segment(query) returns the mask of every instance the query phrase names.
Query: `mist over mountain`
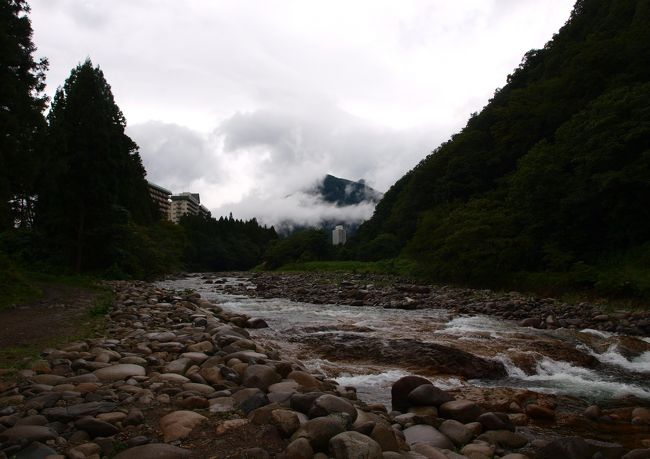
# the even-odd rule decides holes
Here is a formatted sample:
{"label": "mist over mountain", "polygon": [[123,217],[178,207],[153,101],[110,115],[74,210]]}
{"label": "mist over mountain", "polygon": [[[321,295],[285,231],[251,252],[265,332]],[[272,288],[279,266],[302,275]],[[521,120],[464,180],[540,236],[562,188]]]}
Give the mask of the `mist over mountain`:
{"label": "mist over mountain", "polygon": [[292,208],[287,210],[287,214],[279,217],[275,224],[276,229],[279,233],[284,235],[307,228],[320,228],[328,230],[339,224],[344,225],[350,234],[353,234],[361,223],[370,217],[375,206],[382,198],[384,194],[367,185],[364,180],[354,181],[327,174],[324,178],[311,186],[286,196],[284,201],[296,205]]}
{"label": "mist over mountain", "polygon": [[329,174],[314,188],[306,192],[321,197],[323,201],[336,204],[338,207],[357,205],[366,202],[376,203],[380,201],[384,194],[366,185],[365,180],[353,181],[341,178]]}

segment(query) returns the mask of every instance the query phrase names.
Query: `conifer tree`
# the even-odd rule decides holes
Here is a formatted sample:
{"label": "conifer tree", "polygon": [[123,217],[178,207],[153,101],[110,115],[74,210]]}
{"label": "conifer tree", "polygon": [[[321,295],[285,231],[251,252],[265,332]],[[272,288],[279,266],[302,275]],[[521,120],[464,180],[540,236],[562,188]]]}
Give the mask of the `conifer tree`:
{"label": "conifer tree", "polygon": [[89,268],[102,268],[111,264],[115,239],[129,221],[144,224],[151,222],[153,205],[148,194],[144,170],[137,146],[125,133],[126,119],[116,104],[110,88],[101,70],[88,60],[74,68],[62,88],[57,89],[48,118],[49,123],[50,179],[41,195],[40,224],[62,251],[62,255],[78,270]]}
{"label": "conifer tree", "polygon": [[34,193],[34,184],[42,164],[39,141],[45,129],[45,122],[42,113],[48,100],[42,93],[47,65],[47,60],[35,61],[33,55],[36,49],[32,41],[32,32],[31,23],[27,15],[29,7],[25,0],[2,0],[0,4],[0,231],[10,228],[16,223],[25,224],[31,223],[35,198]]}

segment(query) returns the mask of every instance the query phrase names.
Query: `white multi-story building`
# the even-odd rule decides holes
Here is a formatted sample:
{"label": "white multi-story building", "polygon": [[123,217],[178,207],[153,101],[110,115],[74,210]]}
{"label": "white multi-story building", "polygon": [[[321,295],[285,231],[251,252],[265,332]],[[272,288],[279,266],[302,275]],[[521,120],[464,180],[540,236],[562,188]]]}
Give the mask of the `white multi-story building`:
{"label": "white multi-story building", "polygon": [[333,245],[344,245],[346,242],[346,232],[345,228],[341,225],[337,225],[333,231],[332,232],[332,241]]}
{"label": "white multi-story building", "polygon": [[200,195],[197,193],[184,192],[171,197],[172,202],[171,205],[171,219],[174,223],[178,223],[183,215],[202,215],[210,218],[210,212],[206,207],[200,204]]}

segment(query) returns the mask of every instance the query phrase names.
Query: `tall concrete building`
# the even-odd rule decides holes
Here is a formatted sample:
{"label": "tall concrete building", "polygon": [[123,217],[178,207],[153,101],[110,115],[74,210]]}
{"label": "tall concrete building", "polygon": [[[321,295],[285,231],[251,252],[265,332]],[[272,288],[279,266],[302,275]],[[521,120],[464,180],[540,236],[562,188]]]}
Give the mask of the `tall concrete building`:
{"label": "tall concrete building", "polygon": [[157,206],[160,213],[163,218],[167,219],[171,219],[171,200],[172,192],[158,185],[151,182],[147,182],[150,195],[152,199]]}
{"label": "tall concrete building", "polygon": [[200,195],[197,193],[184,192],[179,194],[171,196],[171,219],[174,223],[178,223],[183,215],[202,215],[208,218],[211,214],[209,210],[204,206],[200,204]]}
{"label": "tall concrete building", "polygon": [[333,245],[344,245],[346,242],[346,231],[343,225],[337,225],[333,231],[332,232],[332,241]]}

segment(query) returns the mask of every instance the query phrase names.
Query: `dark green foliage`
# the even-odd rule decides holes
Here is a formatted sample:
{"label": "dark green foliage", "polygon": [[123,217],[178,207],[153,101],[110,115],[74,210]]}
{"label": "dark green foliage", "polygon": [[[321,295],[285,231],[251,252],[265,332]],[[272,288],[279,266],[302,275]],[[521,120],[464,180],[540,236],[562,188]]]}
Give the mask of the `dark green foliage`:
{"label": "dark green foliage", "polygon": [[291,236],[273,241],[269,246],[264,256],[264,260],[267,268],[274,269],[289,263],[298,262],[321,261],[331,259],[334,253],[334,249],[330,242],[329,235],[323,230],[311,229],[293,233]]}
{"label": "dark green foliage", "polygon": [[27,15],[29,7],[24,0],[3,0],[0,4],[0,232],[17,224],[29,226],[33,220],[35,183],[42,171],[42,163],[39,150],[45,128],[45,123],[42,113],[48,99],[42,93],[45,78],[44,73],[47,68],[47,60],[34,61],[35,46],[32,41],[32,32],[31,23]]}
{"label": "dark green foliage", "polygon": [[37,224],[53,243],[53,249],[59,252],[63,261],[70,263],[76,270],[106,268],[115,262],[113,248],[130,222],[149,224],[153,219],[153,205],[149,196],[145,179],[145,171],[135,144],[124,132],[126,124],[125,118],[115,103],[110,88],[100,69],[88,60],[74,69],[62,88],[57,91],[48,117],[49,125],[48,143],[50,156],[48,166],[49,180],[42,183]]}
{"label": "dark green foliage", "polygon": [[520,65],[484,109],[471,117],[465,128],[433,152],[392,187],[378,205],[374,217],[360,228],[356,244],[359,258],[378,259],[385,247],[372,245],[388,234],[395,236],[402,253],[419,261],[422,270],[439,279],[488,283],[510,277],[517,272],[569,272],[575,282],[602,288],[608,272],[615,278],[624,278],[625,268],[614,272],[604,269],[605,260],[617,259],[619,264],[639,259],[631,255],[650,240],[650,98],[650,2],[629,0],[579,0],[566,26],[542,49],[528,52]]}
{"label": "dark green foliage", "polygon": [[117,228],[113,238],[113,243],[110,249],[110,257],[112,264],[102,273],[105,277],[119,279],[150,279],[156,276],[180,270],[182,266],[182,258],[187,242],[183,228],[168,221],[160,221],[147,226],[130,222]]}
{"label": "dark green foliage", "polygon": [[267,228],[259,225],[255,219],[247,221],[237,220],[232,217],[215,219],[189,215],[182,218],[180,224],[187,238],[187,244],[183,257],[187,269],[220,271],[229,270],[244,270],[252,268],[262,261],[262,257],[269,243],[278,237],[273,227]]}
{"label": "dark green foliage", "polygon": [[9,259],[0,249],[0,310],[15,304],[37,297],[40,293],[39,288],[29,282],[21,271]]}

